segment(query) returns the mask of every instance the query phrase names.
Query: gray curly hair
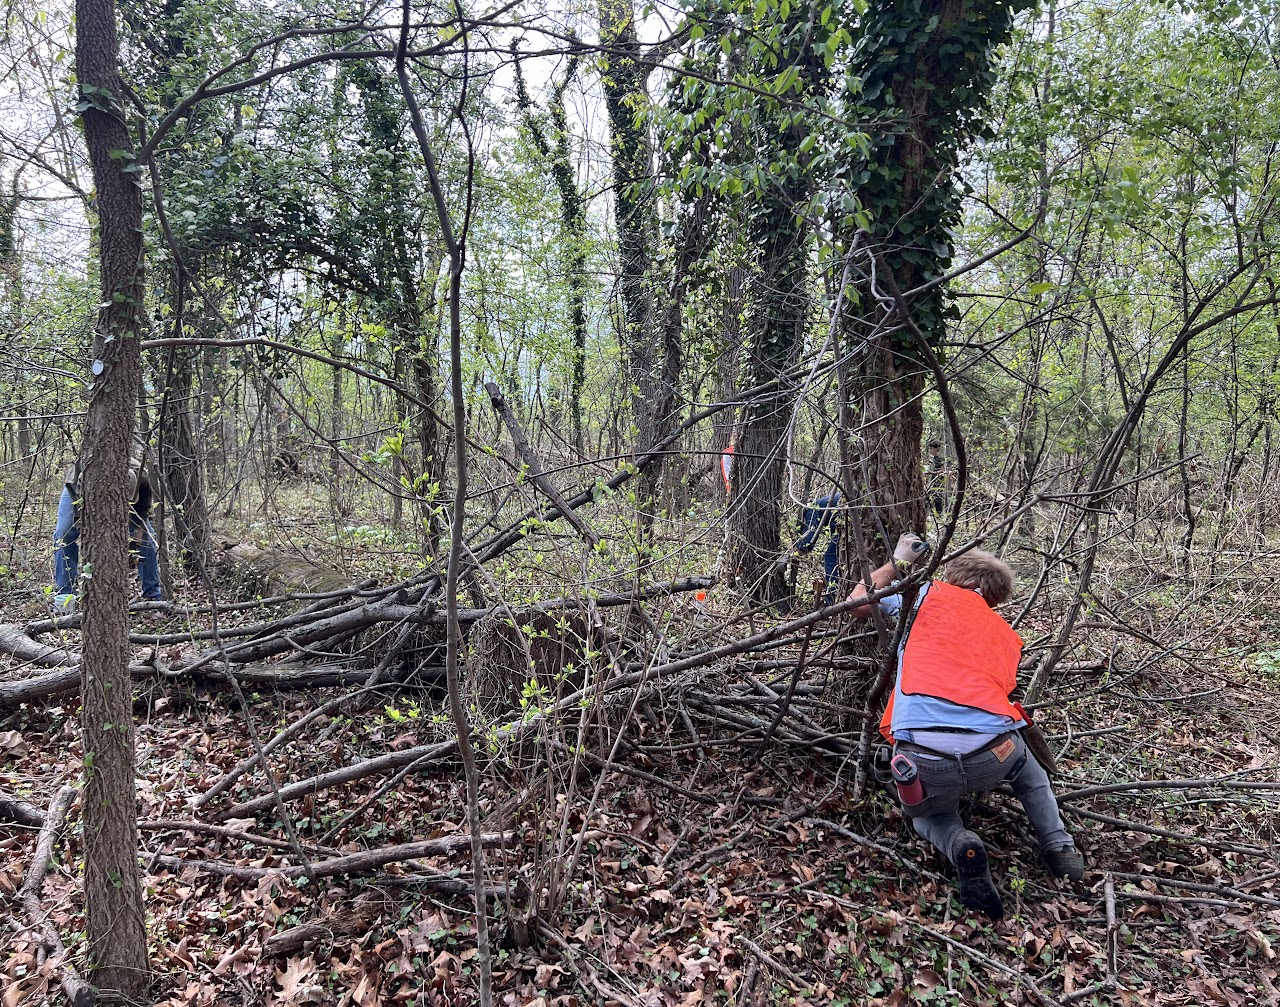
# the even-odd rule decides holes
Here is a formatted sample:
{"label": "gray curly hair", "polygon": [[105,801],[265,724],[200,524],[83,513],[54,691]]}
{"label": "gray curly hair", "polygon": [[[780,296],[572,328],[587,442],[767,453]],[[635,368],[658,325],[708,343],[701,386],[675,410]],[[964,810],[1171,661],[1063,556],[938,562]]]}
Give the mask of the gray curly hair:
{"label": "gray curly hair", "polygon": [[990,553],[974,548],[952,560],[946,566],[947,581],[956,586],[978,591],[993,609],[1012,596],[1015,579],[1014,573],[1008,565]]}

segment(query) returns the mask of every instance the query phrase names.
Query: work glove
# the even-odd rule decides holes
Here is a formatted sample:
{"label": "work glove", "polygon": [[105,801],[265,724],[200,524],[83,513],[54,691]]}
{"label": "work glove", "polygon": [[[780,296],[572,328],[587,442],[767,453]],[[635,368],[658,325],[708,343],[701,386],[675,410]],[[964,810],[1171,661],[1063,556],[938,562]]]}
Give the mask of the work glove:
{"label": "work glove", "polygon": [[926,554],[930,548],[929,544],[913,533],[908,532],[900,535],[893,556],[895,565],[909,567]]}

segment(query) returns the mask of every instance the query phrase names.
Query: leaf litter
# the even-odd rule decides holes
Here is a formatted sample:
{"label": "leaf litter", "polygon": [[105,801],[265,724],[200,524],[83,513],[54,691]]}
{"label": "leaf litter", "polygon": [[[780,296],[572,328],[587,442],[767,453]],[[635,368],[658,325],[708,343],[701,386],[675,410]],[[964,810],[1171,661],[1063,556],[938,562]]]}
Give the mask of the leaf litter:
{"label": "leaf litter", "polygon": [[[591,788],[511,802],[534,775],[497,757],[486,774],[485,813],[518,832],[519,841],[489,854],[490,885],[512,894],[531,878],[542,895],[561,820],[584,849],[561,906],[538,906],[522,943],[505,898],[496,900],[495,996],[506,1007],[632,1004],[644,1007],[708,1004],[961,1004],[1054,1003],[1176,1005],[1280,1003],[1280,872],[1276,872],[1276,792],[1214,787],[1110,793],[1067,805],[1065,813],[1092,868],[1079,886],[1048,880],[1035,859],[1033,838],[1016,802],[999,793],[976,800],[965,814],[988,842],[1009,915],[996,926],[966,913],[951,896],[950,867],[918,839],[892,800],[880,789],[853,800],[848,761],[834,754],[775,743],[758,765],[749,762],[753,746],[690,745],[674,705],[631,723],[632,749],[604,781],[600,803],[590,806]],[[476,956],[464,852],[389,865],[372,876],[323,879],[319,888],[271,871],[292,861],[289,851],[236,838],[176,829],[141,833],[157,1004],[178,1007],[230,1003],[360,1005],[470,1003],[476,999]],[[1183,703],[1138,702],[1107,691],[1042,717],[1049,734],[1073,737],[1058,792],[1137,778],[1276,779],[1279,709],[1272,684],[1245,668],[1215,693]],[[137,735],[141,820],[190,820],[189,802],[251,751],[241,717],[219,692],[149,685]],[[407,776],[331,837],[323,835],[380,785],[372,780],[321,792],[291,807],[300,840],[314,858],[458,833],[462,803],[455,766]],[[18,710],[0,722],[0,788],[40,806],[79,772],[77,703],[73,700]],[[271,756],[278,779],[293,779],[422,739],[383,717],[358,716],[327,719]],[[46,910],[75,956],[83,956],[79,823],[74,811],[44,889]],[[44,1003],[59,996],[56,971],[23,924],[5,934],[3,1007]],[[0,825],[0,890],[11,902],[35,845],[36,829]],[[294,720],[335,692],[254,697],[260,729]],[[1109,936],[1103,888],[1105,872],[1113,872],[1118,932],[1116,987],[1107,989]],[[279,823],[266,816],[220,823],[236,833],[283,841]],[[253,880],[210,874],[199,861],[268,870]],[[1126,685],[1167,693],[1176,664]],[[263,784],[250,773],[227,799],[256,796]],[[1239,853],[1232,846],[1270,851],[1266,858]],[[183,859],[181,868],[157,865],[165,855]],[[1118,724],[1124,732],[1088,735]]]}

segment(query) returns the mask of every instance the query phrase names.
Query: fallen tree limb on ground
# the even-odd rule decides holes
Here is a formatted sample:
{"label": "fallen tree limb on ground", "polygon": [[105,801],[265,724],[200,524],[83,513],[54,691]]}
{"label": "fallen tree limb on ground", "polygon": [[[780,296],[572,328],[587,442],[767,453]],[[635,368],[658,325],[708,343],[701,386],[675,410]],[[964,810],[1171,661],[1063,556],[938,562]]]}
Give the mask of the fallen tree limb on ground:
{"label": "fallen tree limb on ground", "polygon": [[1106,794],[1127,793],[1154,790],[1180,790],[1211,789],[1267,791],[1280,790],[1280,780],[1241,780],[1232,776],[1200,779],[1142,780],[1094,786],[1067,792],[1057,797],[1059,803],[1075,801]]}
{"label": "fallen tree limb on ground", "polygon": [[0,653],[8,654],[24,662],[45,667],[62,667],[72,664],[77,659],[63,650],[42,644],[32,639],[19,627],[8,624],[0,624]]}
{"label": "fallen tree limb on ground", "polygon": [[40,828],[45,822],[45,813],[39,808],[4,791],[0,791],[0,821],[9,821],[18,824]]}
{"label": "fallen tree limb on ground", "polygon": [[57,960],[62,986],[74,1007],[89,1007],[95,1002],[95,992],[67,960],[68,953],[57,931],[42,909],[42,889],[58,834],[77,792],[74,787],[68,785],[61,788],[54,798],[46,814],[33,857],[17,895],[17,900],[22,906],[30,926],[38,936],[41,944],[41,957],[46,954]]}
{"label": "fallen tree limb on ground", "polygon": [[[283,690],[362,685],[372,673],[372,669],[333,664],[316,666],[264,664],[237,668],[234,673],[241,684],[250,688]],[[80,670],[73,668],[25,679],[0,683],[0,711],[14,708],[21,704],[54,698],[76,692],[80,686]],[[161,671],[151,664],[130,665],[129,671],[135,681],[176,682],[185,681],[213,686],[226,686],[225,673],[220,667],[207,664],[188,672],[183,664]],[[408,668],[384,676],[383,683],[388,686],[414,679],[423,683],[434,682],[443,676],[443,669],[434,665],[418,668]]]}
{"label": "fallen tree limb on ground", "polygon": [[1126,831],[1134,831],[1195,845],[1203,846],[1208,849],[1256,857],[1273,859],[1278,851],[1258,847],[1218,841],[1135,822],[1072,806],[1063,809],[1068,813],[1105,824],[1111,825]]}
{"label": "fallen tree limb on ground", "polygon": [[[294,851],[294,846],[289,841],[262,836],[212,824],[191,821],[155,819],[138,821],[139,831],[152,832],[181,832],[188,831],[194,834],[207,835],[222,839],[287,851]],[[316,846],[312,844],[300,844],[305,853],[334,856],[343,855],[342,851],[327,847]]]}
{"label": "fallen tree limb on ground", "polygon": [[[449,855],[470,850],[471,837],[465,833],[452,836],[374,849],[312,862],[311,866],[316,877],[369,873],[385,865],[435,856]],[[177,871],[189,868],[244,880],[255,880],[272,875],[279,875],[289,879],[307,876],[306,867],[301,865],[284,867],[250,867],[214,861],[190,860],[172,855],[159,855],[147,859],[151,863]],[[497,848],[515,842],[515,832],[483,833],[479,839],[484,848]]]}

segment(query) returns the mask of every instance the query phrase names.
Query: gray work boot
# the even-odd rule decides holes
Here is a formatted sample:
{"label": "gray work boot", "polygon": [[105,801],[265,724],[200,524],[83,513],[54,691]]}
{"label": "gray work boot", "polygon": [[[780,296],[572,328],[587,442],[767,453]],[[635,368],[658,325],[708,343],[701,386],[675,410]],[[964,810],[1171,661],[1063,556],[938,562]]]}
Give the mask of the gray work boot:
{"label": "gray work boot", "polygon": [[952,847],[951,858],[957,869],[959,898],[963,906],[983,912],[993,920],[1000,920],[1004,914],[1001,898],[992,880],[986,851],[982,840],[972,831],[964,830],[957,835]]}
{"label": "gray work boot", "polygon": [[1072,881],[1082,881],[1084,870],[1084,857],[1074,846],[1066,846],[1050,850],[1043,851],[1042,856],[1043,861],[1050,875],[1056,878],[1066,878]]}

